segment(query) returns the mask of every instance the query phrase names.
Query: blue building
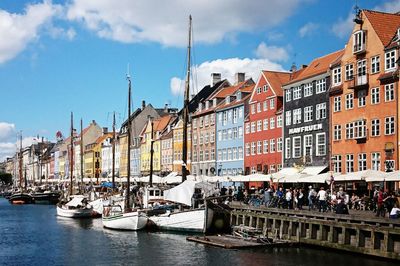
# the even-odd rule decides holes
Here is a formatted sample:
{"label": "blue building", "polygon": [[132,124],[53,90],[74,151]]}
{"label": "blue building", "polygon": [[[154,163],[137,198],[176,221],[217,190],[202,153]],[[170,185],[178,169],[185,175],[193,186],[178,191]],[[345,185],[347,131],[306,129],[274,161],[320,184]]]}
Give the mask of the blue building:
{"label": "blue building", "polygon": [[245,118],[248,113],[248,101],[254,88],[254,83],[252,79],[250,79],[240,85],[231,95],[227,95],[224,101],[220,103],[216,110],[217,123],[216,124],[216,139],[217,161],[217,174],[221,176],[244,174],[244,122]]}

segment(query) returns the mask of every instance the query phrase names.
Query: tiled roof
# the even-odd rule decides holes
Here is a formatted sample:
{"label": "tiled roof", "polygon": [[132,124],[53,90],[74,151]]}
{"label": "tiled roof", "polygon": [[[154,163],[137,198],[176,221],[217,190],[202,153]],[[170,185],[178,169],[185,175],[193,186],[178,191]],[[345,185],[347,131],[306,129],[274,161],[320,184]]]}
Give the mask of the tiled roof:
{"label": "tiled roof", "polygon": [[96,143],[99,144],[103,142],[106,138],[112,137],[112,134],[108,133],[106,134],[105,134],[96,139]]}
{"label": "tiled roof", "polygon": [[154,121],[154,131],[161,131],[166,128],[166,127],[170,121],[172,117],[172,115],[166,115]]}
{"label": "tiled roof", "polygon": [[224,98],[229,95],[233,95],[236,91],[246,83],[246,81],[242,81],[244,82],[241,82],[236,85],[228,87],[222,89],[215,95],[211,98]]}
{"label": "tiled roof", "polygon": [[307,66],[295,79],[289,80],[291,81],[285,84],[285,85],[294,83],[295,82],[308,78],[327,72],[327,71],[332,63],[340,59],[344,52],[343,48],[342,50],[337,51],[321,57],[315,59],[311,62],[309,66]]}
{"label": "tiled roof", "polygon": [[384,46],[388,45],[395,34],[397,30],[400,26],[400,15],[369,10],[363,10],[363,12],[371,24]]}
{"label": "tiled roof", "polygon": [[269,71],[263,70],[263,73],[266,78],[271,86],[272,86],[272,88],[275,92],[277,96],[283,96],[282,87],[282,85],[290,81],[292,75],[296,73],[285,72]]}
{"label": "tiled roof", "polygon": [[224,102],[217,107],[216,110],[221,110],[238,105],[242,104],[244,102],[250,98],[251,96],[251,94],[249,94],[245,96],[239,101],[234,100],[228,104],[225,104]]}

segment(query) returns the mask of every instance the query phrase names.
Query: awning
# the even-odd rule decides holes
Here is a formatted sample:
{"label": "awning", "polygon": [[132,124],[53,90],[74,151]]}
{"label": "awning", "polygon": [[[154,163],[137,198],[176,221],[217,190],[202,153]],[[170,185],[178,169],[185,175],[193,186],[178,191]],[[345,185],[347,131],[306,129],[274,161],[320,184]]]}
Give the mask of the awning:
{"label": "awning", "polygon": [[367,181],[373,179],[383,181],[386,174],[385,172],[374,170],[363,170],[365,171],[361,171],[353,172],[349,173],[335,177],[334,181],[359,181],[364,180],[368,182],[375,182],[373,181]]}
{"label": "awning", "polygon": [[[331,173],[327,172],[329,173],[325,173],[316,175],[308,176],[302,179],[298,182],[305,183],[327,183],[329,184],[331,180]],[[333,173],[334,179],[341,174],[338,173]]]}
{"label": "awning", "polygon": [[306,167],[300,172],[306,174],[307,174],[311,176],[318,175],[326,170],[327,170],[328,166],[309,166],[311,167]]}
{"label": "awning", "polygon": [[400,170],[397,171],[388,173],[387,173],[385,177],[385,181],[393,181],[397,182],[396,181],[400,182]]}

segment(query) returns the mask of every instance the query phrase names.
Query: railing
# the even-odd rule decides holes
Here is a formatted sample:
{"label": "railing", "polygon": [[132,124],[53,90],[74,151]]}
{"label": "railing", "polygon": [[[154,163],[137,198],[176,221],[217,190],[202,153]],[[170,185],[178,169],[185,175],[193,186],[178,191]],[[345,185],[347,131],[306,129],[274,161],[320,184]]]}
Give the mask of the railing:
{"label": "railing", "polygon": [[353,76],[349,78],[348,83],[349,81],[349,89],[362,89],[360,88],[368,87],[369,77],[368,73],[364,72],[362,73],[357,73]]}

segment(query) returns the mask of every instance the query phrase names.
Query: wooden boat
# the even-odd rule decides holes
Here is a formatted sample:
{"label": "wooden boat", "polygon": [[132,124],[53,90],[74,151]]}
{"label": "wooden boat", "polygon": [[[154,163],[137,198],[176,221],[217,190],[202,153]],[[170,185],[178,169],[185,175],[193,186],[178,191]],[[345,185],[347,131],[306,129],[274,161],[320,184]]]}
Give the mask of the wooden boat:
{"label": "wooden boat", "polygon": [[97,215],[96,212],[94,212],[92,207],[86,203],[86,199],[84,196],[80,195],[76,195],[74,196],[73,196],[72,200],[64,204],[60,203],[57,206],[57,215],[62,217],[73,218],[83,218],[94,217]]}
{"label": "wooden boat", "polygon": [[9,199],[9,202],[12,204],[30,204],[34,203],[34,201],[31,195],[27,193],[19,192],[12,194]]}
{"label": "wooden boat", "polygon": [[48,204],[53,205],[58,203],[61,195],[61,192],[54,192],[46,191],[44,192],[40,192],[32,194],[32,197],[35,204]]}
{"label": "wooden boat", "polygon": [[147,225],[148,219],[147,215],[139,210],[128,212],[123,212],[121,205],[112,205],[110,206],[104,207],[104,210],[102,218],[103,225],[105,228],[121,230],[141,230]]}

